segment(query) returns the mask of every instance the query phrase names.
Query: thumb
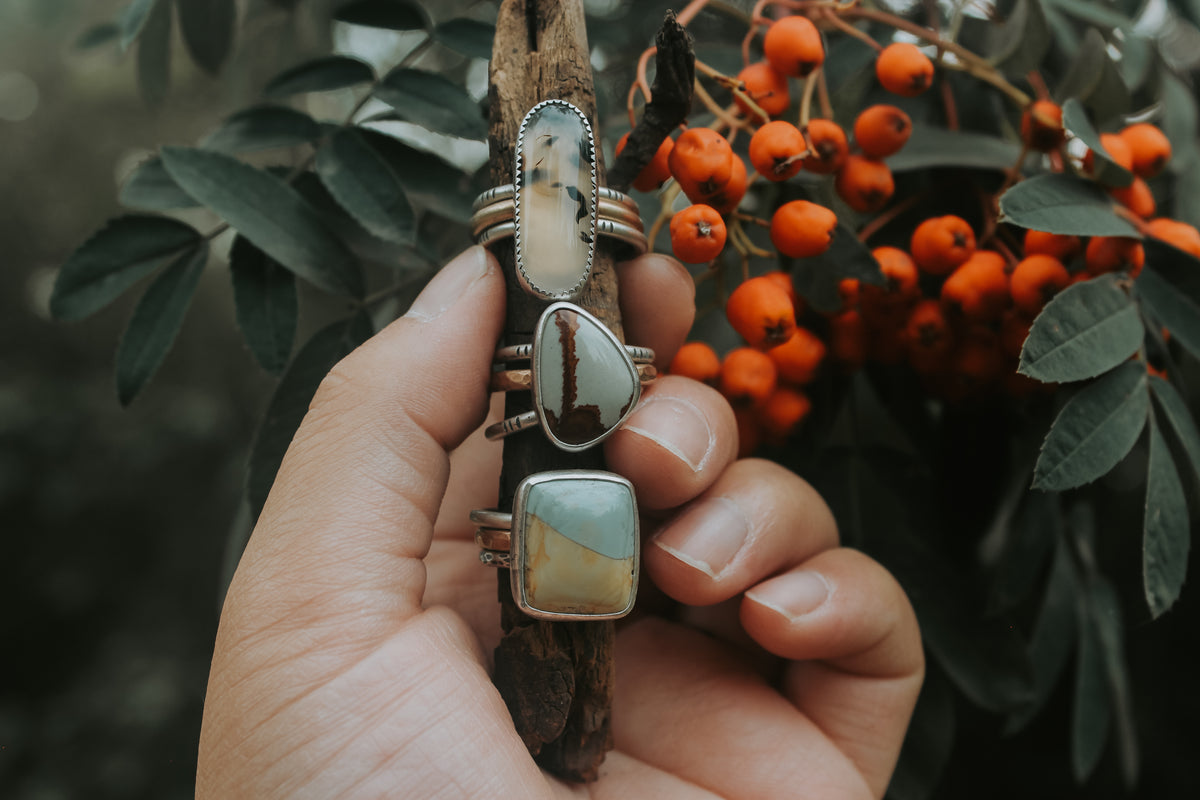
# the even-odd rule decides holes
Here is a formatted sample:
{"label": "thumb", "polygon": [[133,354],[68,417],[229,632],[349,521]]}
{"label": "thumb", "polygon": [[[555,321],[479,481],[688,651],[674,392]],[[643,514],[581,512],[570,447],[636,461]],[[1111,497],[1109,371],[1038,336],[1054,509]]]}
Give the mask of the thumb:
{"label": "thumb", "polygon": [[[424,563],[449,470],[447,454],[485,419],[490,365],[504,316],[503,280],[493,255],[477,245],[463,252],[438,273],[404,315],[337,364],[322,382],[284,460],[230,590],[230,598],[252,601],[242,606],[295,624],[298,609],[305,620],[368,619],[382,612],[392,623],[419,610],[425,583]],[[255,602],[245,594],[257,595],[270,602]]]}

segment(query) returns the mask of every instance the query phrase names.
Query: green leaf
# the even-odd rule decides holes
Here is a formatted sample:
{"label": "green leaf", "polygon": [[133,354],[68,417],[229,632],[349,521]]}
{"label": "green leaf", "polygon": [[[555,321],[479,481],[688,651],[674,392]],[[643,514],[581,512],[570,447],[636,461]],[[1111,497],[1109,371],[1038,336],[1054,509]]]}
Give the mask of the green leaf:
{"label": "green leaf", "polygon": [[1145,308],[1170,331],[1174,339],[1194,355],[1200,356],[1200,261],[1152,236],[1145,239],[1146,265],[1134,283],[1136,296]]}
{"label": "green leaf", "polygon": [[334,323],[319,331],[300,349],[282,377],[272,397],[252,445],[247,474],[247,493],[254,519],[259,516],[284,455],[302,421],[321,381],[333,366],[373,334],[369,318],[362,310],[348,319]]}
{"label": "green leaf", "polygon": [[495,37],[495,26],[490,24],[467,18],[460,18],[447,21],[436,26],[432,32],[433,39],[457,52],[470,57],[487,60],[491,58],[493,41]]}
{"label": "green leaf", "polygon": [[1133,27],[1133,21],[1127,17],[1113,10],[1102,2],[1095,2],[1095,0],[1043,0],[1046,4],[1082,21],[1089,22],[1102,27],[1126,29]]}
{"label": "green leaf", "polygon": [[1016,161],[1021,151],[1019,144],[992,136],[968,131],[953,131],[914,123],[912,135],[907,144],[896,154],[886,159],[889,166],[895,173],[932,168],[955,167],[1004,171],[1011,168]]}
{"label": "green leaf", "polygon": [[138,85],[144,101],[150,107],[158,106],[166,97],[170,83],[170,64],[172,7],[169,0],[157,0],[142,27],[138,39],[137,66]]}
{"label": "green leaf", "polygon": [[1102,123],[1128,110],[1131,104],[1130,92],[1107,51],[1108,45],[1103,35],[1094,28],[1089,28],[1079,49],[1055,93],[1060,103],[1069,98],[1077,98],[1093,112],[1098,122]]}
{"label": "green leaf", "polygon": [[943,674],[933,665],[927,665],[926,675],[907,731],[896,767],[888,787],[887,800],[925,800],[930,797],[939,780],[953,750],[956,722],[953,693]]}
{"label": "green leaf", "polygon": [[1077,632],[1076,599],[1079,589],[1069,550],[1062,539],[1057,539],[1054,556],[1041,606],[1029,646],[1029,655],[1034,674],[1034,692],[1030,703],[1008,717],[1004,734],[1012,734],[1022,729],[1035,717],[1049,699],[1068,661]]}
{"label": "green leaf", "polygon": [[1005,536],[1004,547],[996,563],[989,589],[988,610],[994,613],[1014,609],[1031,592],[1042,572],[1047,559],[1052,553],[1058,533],[1057,496],[1049,493],[1028,493],[1029,470],[1021,470],[1014,475],[1014,487],[1021,492],[1023,502],[1015,514],[1002,522]]}
{"label": "green leaf", "polygon": [[1120,75],[1126,86],[1133,90],[1140,88],[1146,81],[1150,73],[1151,66],[1154,62],[1155,50],[1154,44],[1151,40],[1128,31],[1121,45],[1121,59],[1118,65]]}
{"label": "green leaf", "polygon": [[1072,769],[1076,780],[1081,783],[1091,774],[1104,750],[1112,719],[1112,706],[1102,641],[1091,613],[1084,610],[1080,624],[1072,721],[1071,754]]}
{"label": "green leaf", "polygon": [[1189,463],[1193,480],[1200,480],[1200,432],[1191,413],[1182,397],[1171,383],[1155,375],[1149,375],[1149,384],[1158,409],[1161,414],[1160,420],[1165,420],[1167,429],[1179,444]]}
{"label": "green leaf", "polygon": [[173,219],[154,216],[129,215],[114,219],[77,249],[67,260],[58,273],[50,301],[51,314],[58,320],[72,321],[84,318],[107,305],[139,280],[155,270],[184,250],[194,247],[201,239],[200,234],[190,226]]}
{"label": "green leaf", "polygon": [[335,11],[333,18],[339,21],[371,27],[399,30],[417,30],[425,28],[427,24],[425,16],[419,4],[408,0],[350,0]]}
{"label": "green leaf", "polygon": [[209,249],[207,240],[203,240],[178,257],[147,289],[135,308],[130,322],[121,339],[116,356],[116,380],[119,399],[122,405],[128,405],[139,391],[158,369],[177,336],[201,275],[207,263]]}
{"label": "green leaf", "polygon": [[183,39],[194,61],[205,71],[213,75],[217,74],[231,50],[237,13],[236,0],[176,0]]}
{"label": "green leaf", "polygon": [[254,168],[226,155],[195,148],[164,147],[162,156],[167,172],[185,191],[210,209],[263,251],[304,280],[332,293],[360,297],[364,290],[360,265],[342,242],[330,232],[318,213],[284,181],[265,171]]}
{"label": "green leaf", "polygon": [[234,240],[230,253],[230,265],[237,321],[249,348],[260,365],[271,374],[280,374],[286,365],[293,346],[298,318],[298,301],[294,275],[253,245],[241,235]]}
{"label": "green leaf", "polygon": [[183,191],[167,173],[160,158],[156,156],[140,164],[126,180],[122,186],[119,195],[119,202],[126,207],[148,210],[161,211],[195,207],[199,205],[194,199]]}
{"label": "green leaf", "polygon": [[1095,377],[1115,367],[1135,353],[1143,342],[1143,328],[1136,304],[1120,286],[1116,275],[1105,275],[1071,285],[1052,299],[1034,321],[1021,353],[1018,371],[1043,382],[1070,382]]}
{"label": "green leaf", "polygon": [[1106,474],[1130,451],[1144,427],[1149,409],[1146,367],[1139,361],[1130,361],[1113,370],[1073,396],[1062,409],[1047,435],[1035,468],[1033,489],[1060,491],[1084,485]]}
{"label": "green leaf", "polygon": [[339,132],[318,151],[315,166],[317,174],[336,201],[369,232],[385,240],[402,244],[411,243],[415,229],[415,216],[401,183],[387,161],[354,129],[346,129]]}
{"label": "green leaf", "polygon": [[114,22],[105,22],[94,25],[87,29],[75,40],[74,47],[78,50],[84,51],[92,49],[118,39],[122,31],[119,25]]}
{"label": "green leaf", "polygon": [[1157,618],[1170,609],[1179,596],[1186,576],[1189,545],[1189,518],[1182,484],[1166,443],[1153,417],[1150,418],[1150,442],[1145,505],[1143,555],[1143,574],[1146,600],[1153,617]]}
{"label": "green leaf", "polygon": [[838,293],[838,283],[845,278],[855,278],[866,284],[883,285],[884,279],[880,266],[868,247],[859,240],[854,232],[839,221],[831,246],[826,252],[818,256],[799,260],[792,269],[793,279],[797,290],[815,310],[823,312],[834,312],[841,308],[841,299]]}
{"label": "green leaf", "polygon": [[487,126],[479,106],[470,96],[463,87],[436,73],[405,67],[398,67],[385,76],[375,90],[375,96],[392,107],[401,118],[432,130],[463,138],[482,140],[487,136]]}
{"label": "green leaf", "polygon": [[1172,156],[1166,168],[1173,174],[1181,175],[1187,172],[1189,166],[1200,159],[1196,158],[1197,122],[1198,109],[1196,100],[1191,91],[1186,85],[1167,70],[1160,70],[1161,107],[1163,112],[1162,129],[1172,146]]}
{"label": "green leaf", "polygon": [[307,61],[281,72],[266,85],[264,92],[267,97],[278,98],[300,93],[335,90],[375,82],[375,73],[371,66],[365,62],[348,56],[333,55]]}
{"label": "green leaf", "polygon": [[990,58],[992,64],[1011,77],[1024,78],[1027,73],[1038,66],[1052,43],[1052,35],[1039,0],[1018,0],[1007,20],[1001,25],[991,27],[995,34],[991,37]]}
{"label": "green leaf", "polygon": [[1138,770],[1138,753],[1136,726],[1133,716],[1127,669],[1125,663],[1121,603],[1111,582],[1099,573],[1093,573],[1088,580],[1088,598],[1092,619],[1099,637],[1114,713],[1117,753],[1126,787],[1133,787]]}
{"label": "green leaf", "polygon": [[248,152],[295,146],[312,142],[319,138],[323,132],[321,125],[305,113],[283,106],[259,106],[242,110],[227,118],[218,129],[208,136],[201,144],[203,148],[225,153]]}
{"label": "green leaf", "polygon": [[1041,174],[1022,181],[1005,192],[1000,199],[1001,221],[1027,228],[1061,234],[1092,236],[1117,236],[1141,238],[1134,226],[1115,213],[1113,200],[1098,186],[1090,181],[1063,174]]}
{"label": "green leaf", "polygon": [[1098,133],[1092,125],[1082,104],[1076,98],[1069,98],[1062,105],[1064,127],[1076,136],[1093,151],[1094,177],[1101,184],[1112,187],[1127,187],[1132,183],[1133,174],[1115,162],[1103,147]]}
{"label": "green leaf", "polygon": [[138,39],[146,25],[152,11],[163,0],[133,0],[119,13],[117,19],[120,35],[120,45],[122,50],[126,50]]}
{"label": "green leaf", "polygon": [[429,210],[454,221],[465,223],[471,218],[473,198],[479,194],[471,176],[434,154],[411,146],[389,135],[369,129],[359,128],[359,133],[369,146],[383,158],[400,181],[408,195]]}

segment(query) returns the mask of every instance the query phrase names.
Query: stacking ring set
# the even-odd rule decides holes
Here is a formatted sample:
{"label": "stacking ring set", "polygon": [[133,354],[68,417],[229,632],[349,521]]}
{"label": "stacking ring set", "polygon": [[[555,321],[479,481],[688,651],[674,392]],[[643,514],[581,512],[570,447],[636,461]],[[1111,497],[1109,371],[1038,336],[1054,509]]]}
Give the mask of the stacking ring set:
{"label": "stacking ring set", "polygon": [[[531,343],[501,347],[496,353],[491,380],[492,391],[532,391],[534,410],[489,426],[484,433],[491,441],[537,427],[556,447],[572,453],[594,447],[616,431],[633,412],[644,384],[656,378],[651,349],[623,345],[599,319],[573,302],[590,278],[597,236],[612,239],[630,254],[644,253],[648,246],[636,203],[626,195],[597,185],[594,137],[586,116],[569,102],[550,100],[536,104],[523,119],[517,141],[515,183],[491,188],[476,198],[471,224],[476,242],[488,246],[511,237],[515,241],[517,277],[524,291],[551,303],[540,316]],[[640,545],[637,507],[632,483],[617,474],[595,470],[557,470],[528,475],[517,487],[511,513],[479,509],[471,512],[482,564],[509,569],[514,601],[527,615],[548,620],[599,620],[623,617],[633,608],[638,579]]]}

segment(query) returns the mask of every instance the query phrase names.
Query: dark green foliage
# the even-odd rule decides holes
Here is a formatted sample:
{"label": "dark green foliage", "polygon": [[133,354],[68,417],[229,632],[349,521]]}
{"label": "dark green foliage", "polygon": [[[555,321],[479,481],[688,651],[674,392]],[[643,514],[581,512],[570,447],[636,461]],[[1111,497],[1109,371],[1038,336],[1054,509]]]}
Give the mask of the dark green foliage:
{"label": "dark green foliage", "polygon": [[485,119],[480,108],[463,87],[436,73],[407,67],[398,67],[386,75],[374,91],[375,96],[390,105],[400,118],[417,124],[430,130],[470,139],[483,139],[487,132]]}
{"label": "dark green foliage", "polygon": [[993,27],[989,52],[990,60],[1008,76],[1019,79],[1040,64],[1052,43],[1052,34],[1042,8],[1040,0],[1018,0],[1003,25]]}
{"label": "dark green foliage", "polygon": [[839,222],[833,237],[833,242],[829,250],[817,257],[805,259],[793,270],[793,279],[797,290],[813,308],[822,311],[837,311],[842,304],[837,290],[839,281],[845,278],[856,278],[864,283],[878,285],[883,283],[884,279],[878,263],[867,246],[860,242],[852,229]]}
{"label": "dark green foliage", "polygon": [[326,188],[342,207],[371,233],[383,239],[400,244],[411,243],[415,228],[415,215],[398,174],[393,171],[388,161],[375,150],[359,132],[353,129],[346,129],[337,133],[317,152],[316,171]]}
{"label": "dark green foliage", "polygon": [[432,32],[433,39],[463,55],[475,58],[491,59],[492,44],[495,34],[495,26],[470,19],[460,18],[447,21],[436,26]]}
{"label": "dark green foliage", "polygon": [[1130,105],[1130,94],[1116,66],[1107,52],[1107,42],[1102,34],[1095,28],[1088,28],[1080,48],[1073,58],[1069,71],[1058,84],[1056,95],[1060,103],[1070,98],[1076,98],[1095,115],[1096,120],[1103,124],[1115,116],[1128,110]]}
{"label": "dark green foliage", "polygon": [[163,102],[169,89],[170,79],[172,5],[169,0],[155,0],[137,31],[137,68],[138,82],[143,98],[148,105],[155,106]]}
{"label": "dark green foliage", "polygon": [[1099,135],[1090,121],[1082,104],[1075,97],[1066,100],[1062,106],[1064,127],[1090,148],[1093,153],[1093,175],[1098,182],[1106,186],[1117,187],[1126,187],[1134,180],[1132,173],[1114,162],[1101,143]]}
{"label": "dark green foliage", "polygon": [[897,153],[886,160],[888,164],[895,173],[933,168],[954,167],[989,170],[1007,170],[1014,164],[1020,152],[1020,145],[1013,141],[983,134],[961,131],[951,131],[915,123],[909,142]]}
{"label": "dark green foliage", "polygon": [[1187,508],[1182,484],[1176,468],[1156,420],[1152,417],[1150,421],[1149,463],[1146,487],[1143,571],[1146,599],[1153,616],[1158,617],[1170,608],[1178,598],[1186,576],[1190,534]]}
{"label": "dark green foliage", "polygon": [[1112,199],[1099,187],[1087,180],[1062,174],[1042,174],[1027,179],[1008,190],[1000,199],[1001,220],[1021,227],[1061,234],[1088,236],[1112,236],[1139,237],[1138,231],[1126,220],[1114,213]]}
{"label": "dark green foliage", "polygon": [[1137,297],[1150,314],[1168,328],[1176,339],[1194,355],[1200,356],[1200,266],[1200,262],[1179,250],[1156,239],[1146,239],[1147,265],[1135,283]]}
{"label": "dark green foliage", "polygon": [[285,106],[257,106],[240,111],[229,117],[220,127],[201,142],[201,146],[208,149],[231,154],[298,146],[313,142],[323,134],[322,126],[308,115]]}
{"label": "dark green foliage", "polygon": [[264,89],[265,96],[278,98],[300,93],[336,90],[373,82],[376,78],[370,65],[356,58],[334,55],[311,60],[285,70],[270,81]]}
{"label": "dark green foliage", "polygon": [[426,27],[427,23],[424,11],[418,3],[407,0],[349,0],[340,5],[333,15],[336,20],[361,25],[396,30],[416,30]]}
{"label": "dark green foliage", "polygon": [[236,0],[176,0],[183,39],[195,63],[210,74],[216,74],[227,59],[232,47],[237,8]]}
{"label": "dark green foliage", "polygon": [[294,275],[253,245],[244,237],[238,236],[232,245],[229,258],[237,320],[246,342],[258,363],[270,374],[280,374],[286,365],[292,349],[298,320],[298,301]]}

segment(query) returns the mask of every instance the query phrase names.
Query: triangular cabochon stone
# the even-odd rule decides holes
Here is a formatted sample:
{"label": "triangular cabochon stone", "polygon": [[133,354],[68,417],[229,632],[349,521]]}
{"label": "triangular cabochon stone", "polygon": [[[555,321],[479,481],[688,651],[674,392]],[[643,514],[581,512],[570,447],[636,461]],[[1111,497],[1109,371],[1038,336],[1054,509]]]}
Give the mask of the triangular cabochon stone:
{"label": "triangular cabochon stone", "polygon": [[581,446],[601,438],[624,420],[640,394],[639,376],[625,348],[595,319],[566,307],[560,307],[547,313],[540,327],[540,337],[536,343],[537,367],[535,376],[537,401],[548,432],[554,439],[571,446]]}

